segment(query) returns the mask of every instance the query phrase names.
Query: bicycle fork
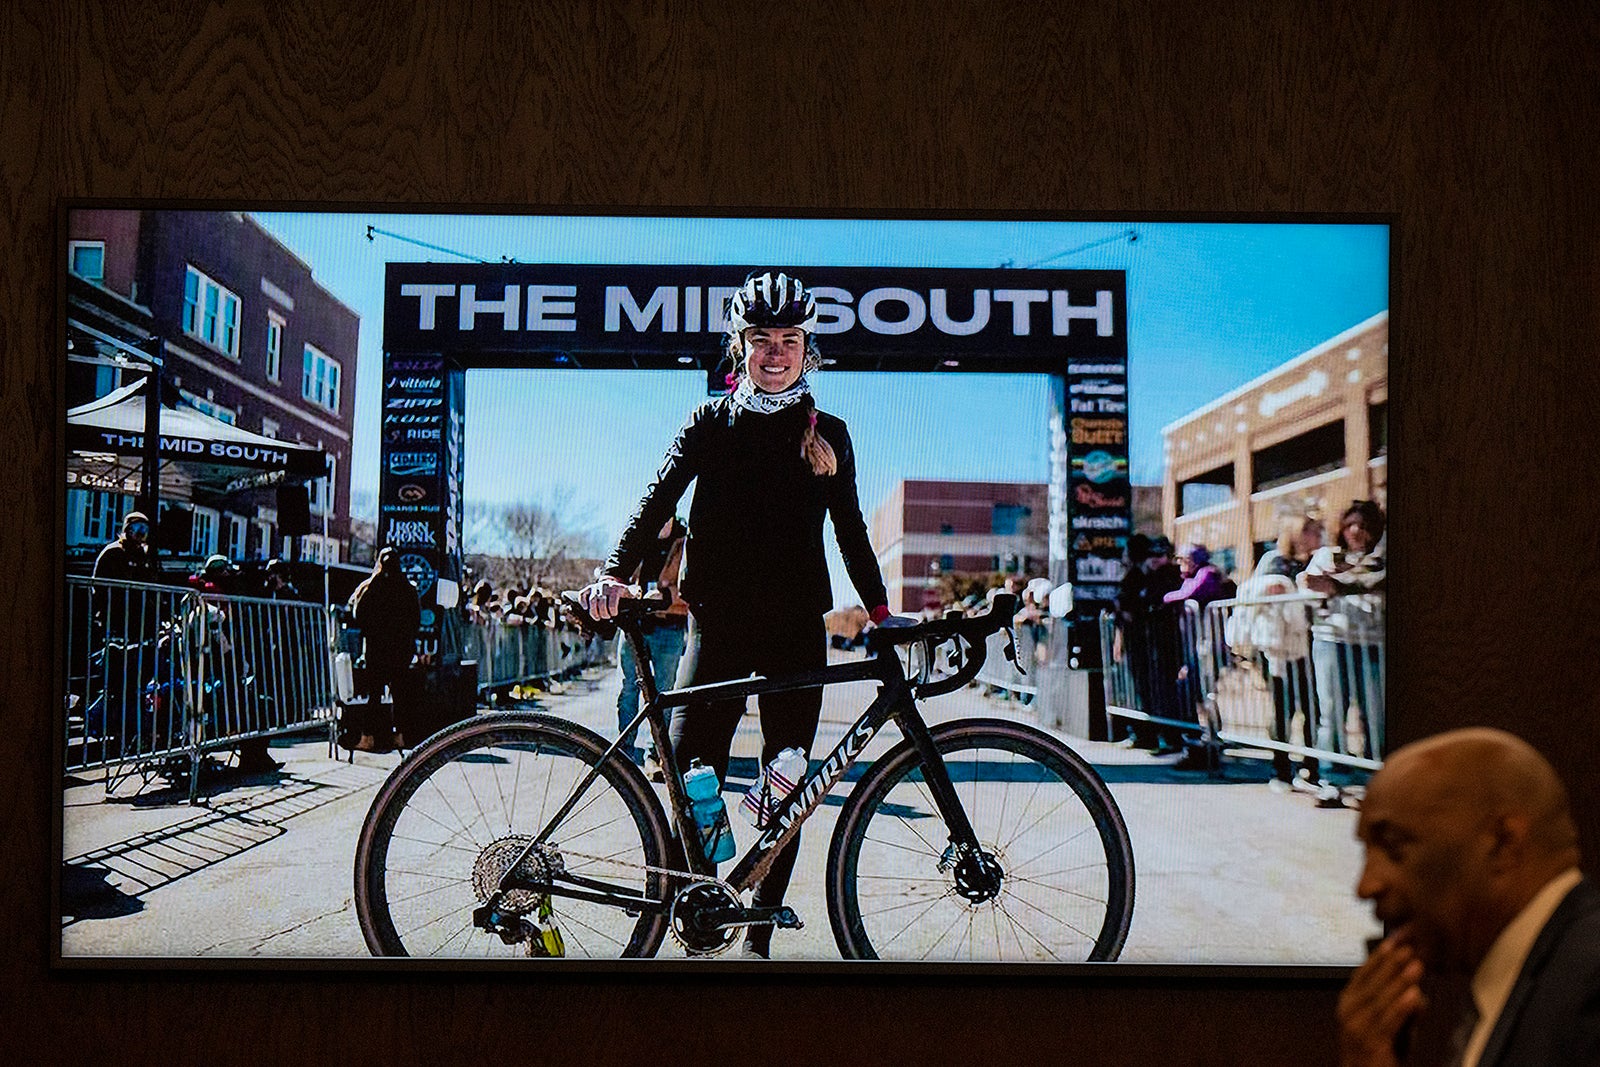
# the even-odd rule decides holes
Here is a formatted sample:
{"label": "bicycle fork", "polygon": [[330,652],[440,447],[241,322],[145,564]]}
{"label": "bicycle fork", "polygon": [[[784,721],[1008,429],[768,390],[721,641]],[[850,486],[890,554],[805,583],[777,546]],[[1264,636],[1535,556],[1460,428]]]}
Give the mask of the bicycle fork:
{"label": "bicycle fork", "polygon": [[939,872],[953,875],[956,893],[974,904],[983,903],[999,895],[1004,872],[992,854],[985,852],[958,797],[947,766],[933,739],[931,732],[908,693],[905,699],[896,702],[892,714],[901,730],[918,754],[926,784],[949,833],[949,843],[937,864]]}

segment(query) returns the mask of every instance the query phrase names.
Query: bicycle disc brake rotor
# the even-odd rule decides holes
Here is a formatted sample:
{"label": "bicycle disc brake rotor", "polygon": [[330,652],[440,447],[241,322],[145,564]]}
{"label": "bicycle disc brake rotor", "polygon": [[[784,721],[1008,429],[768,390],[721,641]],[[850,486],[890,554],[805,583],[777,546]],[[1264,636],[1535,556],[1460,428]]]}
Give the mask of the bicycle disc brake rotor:
{"label": "bicycle disc brake rotor", "polygon": [[1003,852],[997,847],[980,844],[977,850],[958,853],[953,843],[944,853],[938,865],[940,870],[952,874],[955,892],[974,906],[991,901],[1000,895],[1004,879]]}
{"label": "bicycle disc brake rotor", "polygon": [[[498,890],[502,881],[532,840],[529,835],[508,835],[492,842],[481,850],[473,865],[472,880],[475,893],[480,901],[486,901]],[[565,868],[559,850],[546,844],[534,847],[515,869],[515,881],[547,887],[554,875]],[[532,888],[515,888],[506,891],[499,899],[499,909],[505,914],[525,915],[535,910],[548,894]]]}
{"label": "bicycle disc brake rotor", "polygon": [[742,905],[736,892],[724,882],[702,881],[687,887],[674,898],[669,915],[669,929],[675,941],[690,954],[705,955],[720,953],[731,946],[742,930],[742,925],[720,928],[719,915],[742,912]]}

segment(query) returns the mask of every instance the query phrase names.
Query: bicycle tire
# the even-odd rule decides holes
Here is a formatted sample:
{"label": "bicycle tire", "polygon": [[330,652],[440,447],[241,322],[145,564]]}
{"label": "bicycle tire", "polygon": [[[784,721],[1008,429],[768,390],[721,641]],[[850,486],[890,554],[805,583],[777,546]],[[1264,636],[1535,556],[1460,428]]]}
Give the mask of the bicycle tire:
{"label": "bicycle tire", "polygon": [[929,728],[980,844],[1003,871],[996,895],[976,902],[961,893],[943,820],[923,779],[921,759],[909,741],[902,741],[873,764],[847,798],[830,845],[827,870],[827,910],[842,955],[848,959],[898,959],[955,962],[1077,962],[1115,960],[1130,928],[1134,898],[1133,849],[1121,814],[1099,774],[1073,750],[1038,729],[1005,720],[975,719],[948,722]]}
{"label": "bicycle tire", "polygon": [[[474,927],[472,913],[487,897],[487,891],[593,766],[602,769],[583,797],[547,839],[552,848],[533,860],[618,884],[658,900],[664,895],[663,857],[669,855],[667,823],[659,801],[637,766],[619,755],[600,763],[609,743],[583,726],[544,715],[513,713],[479,716],[435,734],[402,763],[379,790],[363,824],[355,857],[355,904],[363,935],[373,955],[486,958],[546,954],[549,943],[537,935],[509,946],[497,934]],[[668,929],[664,913],[653,909],[630,916],[620,907],[564,897],[558,890],[543,897],[526,891],[511,904],[534,926],[541,903],[549,910],[538,925],[559,930],[559,955],[597,958],[652,956]]]}

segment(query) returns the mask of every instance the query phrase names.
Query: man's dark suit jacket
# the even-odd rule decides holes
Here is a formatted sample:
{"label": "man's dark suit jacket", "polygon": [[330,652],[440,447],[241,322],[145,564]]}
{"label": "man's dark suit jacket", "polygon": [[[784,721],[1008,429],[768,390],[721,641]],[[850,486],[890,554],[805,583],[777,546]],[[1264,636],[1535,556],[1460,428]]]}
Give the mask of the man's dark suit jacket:
{"label": "man's dark suit jacket", "polygon": [[1600,1067],[1600,888],[1586,878],[1572,889],[1553,914],[1534,943],[1479,1061],[1479,1067]]}

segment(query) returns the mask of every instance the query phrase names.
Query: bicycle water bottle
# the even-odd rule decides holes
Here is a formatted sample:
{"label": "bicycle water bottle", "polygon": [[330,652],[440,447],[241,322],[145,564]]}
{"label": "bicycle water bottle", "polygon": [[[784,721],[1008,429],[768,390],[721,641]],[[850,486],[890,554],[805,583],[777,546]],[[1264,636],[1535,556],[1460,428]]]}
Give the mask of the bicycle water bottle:
{"label": "bicycle water bottle", "polygon": [[770,762],[762,768],[761,776],[746,793],[740,805],[741,812],[752,825],[759,829],[765,829],[776,815],[778,806],[794,789],[809,768],[806,753],[798,747],[790,747],[783,750]]}
{"label": "bicycle water bottle", "polygon": [[684,776],[684,785],[691,802],[693,816],[699,832],[704,853],[712,862],[721,862],[735,856],[735,845],[727,815],[726,806],[720,794],[720,784],[713,769],[694,759]]}

